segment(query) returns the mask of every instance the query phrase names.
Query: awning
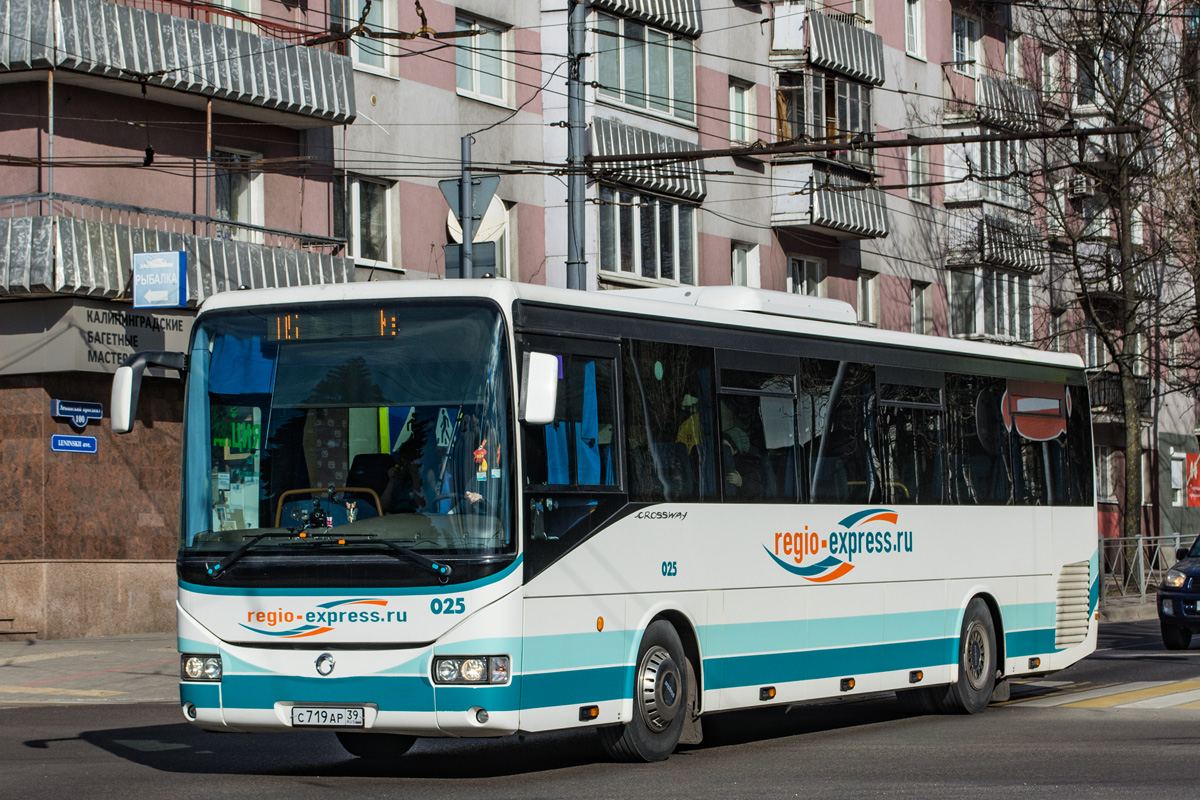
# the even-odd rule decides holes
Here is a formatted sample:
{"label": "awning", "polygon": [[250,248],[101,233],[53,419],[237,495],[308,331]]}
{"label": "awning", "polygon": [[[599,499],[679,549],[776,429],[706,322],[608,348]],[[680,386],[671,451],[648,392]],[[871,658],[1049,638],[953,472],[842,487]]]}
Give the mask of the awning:
{"label": "awning", "polygon": [[811,220],[813,225],[863,238],[883,238],[889,235],[889,225],[884,192],[868,186],[838,187],[831,186],[827,188],[816,188],[813,193]]}
{"label": "awning", "polygon": [[999,217],[985,214],[979,220],[979,259],[982,263],[1032,274],[1042,273],[1045,268],[1041,245],[1042,237],[1036,228]]}
{"label": "awning", "polygon": [[592,0],[591,5],[595,8],[608,10],[623,16],[635,19],[664,30],[678,33],[693,38],[699,37],[703,30],[699,0]]}
{"label": "awning", "polygon": [[811,11],[807,14],[809,29],[809,63],[873,85],[883,85],[885,77],[882,38],[878,35],[857,26],[840,21],[826,14]]}
{"label": "awning", "polygon": [[593,149],[594,157],[599,163],[593,163],[593,171],[597,178],[609,180],[692,201],[700,201],[706,196],[706,186],[699,161],[672,162],[667,158],[657,157],[642,168],[629,163],[614,164],[610,169],[602,162],[603,156],[621,156],[642,153],[655,153],[693,151],[698,148],[697,144],[640,129],[614,120],[597,117],[592,121]]}
{"label": "awning", "polygon": [[1038,113],[1036,96],[1034,90],[985,74],[980,76],[977,85],[977,112],[980,120],[992,126],[1008,130],[1033,130],[1037,128]]}
{"label": "awning", "polygon": [[257,106],[337,124],[352,122],[356,115],[352,65],[348,57],[222,26],[97,0],[8,0],[0,6],[0,72],[56,68],[135,83],[138,75],[147,76],[147,84],[205,97]]}
{"label": "awning", "polygon": [[351,259],[303,250],[267,246],[248,242],[145,229],[114,223],[68,217],[33,216],[0,220],[0,295],[67,294],[109,298],[121,297],[129,287],[134,252],[181,251],[187,252],[189,305],[195,306],[213,294],[243,286],[258,288],[353,282],[354,268]]}

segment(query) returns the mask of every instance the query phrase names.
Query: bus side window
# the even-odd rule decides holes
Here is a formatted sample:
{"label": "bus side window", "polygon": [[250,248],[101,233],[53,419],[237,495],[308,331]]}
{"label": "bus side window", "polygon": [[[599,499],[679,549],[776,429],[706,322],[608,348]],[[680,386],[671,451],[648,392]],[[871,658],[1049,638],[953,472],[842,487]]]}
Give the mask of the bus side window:
{"label": "bus side window", "polygon": [[802,422],[801,435],[806,424],[813,438],[805,449],[811,502],[819,503],[866,503],[879,501],[879,489],[871,436],[875,405],[873,369],[864,365],[845,362],[839,363],[802,359],[801,376],[802,407],[820,412],[820,420]]}
{"label": "bus side window", "polygon": [[1012,471],[1008,445],[1008,433],[1004,426],[1000,405],[1004,392],[1004,379],[953,374],[947,376],[947,424],[946,439],[949,461],[949,501],[955,504],[1003,505],[1012,503]]}
{"label": "bus side window", "polygon": [[630,500],[642,502],[690,502],[719,499],[720,495],[716,482],[716,452],[714,424],[713,354],[712,349],[654,342],[631,341],[626,344],[623,372],[627,455]]}

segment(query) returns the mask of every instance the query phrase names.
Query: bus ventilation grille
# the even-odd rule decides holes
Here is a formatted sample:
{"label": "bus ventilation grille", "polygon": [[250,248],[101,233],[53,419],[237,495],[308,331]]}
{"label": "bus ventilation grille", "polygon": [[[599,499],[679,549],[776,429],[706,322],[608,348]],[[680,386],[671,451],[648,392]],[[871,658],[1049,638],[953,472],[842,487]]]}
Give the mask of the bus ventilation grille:
{"label": "bus ventilation grille", "polygon": [[1057,606],[1055,640],[1055,647],[1061,649],[1081,643],[1086,638],[1089,627],[1090,607],[1090,562],[1082,561],[1064,566],[1060,575],[1057,588]]}

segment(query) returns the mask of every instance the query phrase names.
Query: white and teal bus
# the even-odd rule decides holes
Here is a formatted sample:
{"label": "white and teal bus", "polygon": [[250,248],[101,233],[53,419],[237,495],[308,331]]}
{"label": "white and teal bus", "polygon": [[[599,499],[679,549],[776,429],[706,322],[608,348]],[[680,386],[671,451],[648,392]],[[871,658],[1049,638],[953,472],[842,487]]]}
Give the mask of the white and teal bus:
{"label": "white and teal bus", "polygon": [[202,729],[232,731],[331,730],[354,756],[397,758],[419,737],[496,737],[522,732],[596,727],[607,750],[618,759],[654,761],[701,737],[703,717],[720,712],[890,691],[917,710],[974,713],[1005,694],[1009,679],[1060,670],[1094,651],[1098,571],[1088,395],[1083,366],[1075,356],[864,328],[845,303],[732,287],[576,292],[496,280],[370,283],[222,293],[203,304],[188,354],[140,353],[114,379],[113,429],[132,427],[142,369],[151,363],[187,373],[177,611],[183,714]]}

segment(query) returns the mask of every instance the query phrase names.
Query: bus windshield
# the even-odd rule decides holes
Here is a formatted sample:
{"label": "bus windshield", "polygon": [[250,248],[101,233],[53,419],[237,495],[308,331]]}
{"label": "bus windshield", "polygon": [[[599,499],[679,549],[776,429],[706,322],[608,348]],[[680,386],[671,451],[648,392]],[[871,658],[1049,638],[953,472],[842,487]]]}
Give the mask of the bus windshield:
{"label": "bus windshield", "polygon": [[[220,312],[198,319],[189,363],[180,572],[186,580],[223,580],[229,583],[351,585],[436,583],[439,579],[410,554],[452,565],[454,582],[478,576],[480,565],[498,566],[516,555],[511,523],[507,351],[504,325],[498,310],[485,304],[393,302],[370,304],[317,304]],[[212,578],[211,566],[253,540],[252,544],[230,560],[230,573]]]}

